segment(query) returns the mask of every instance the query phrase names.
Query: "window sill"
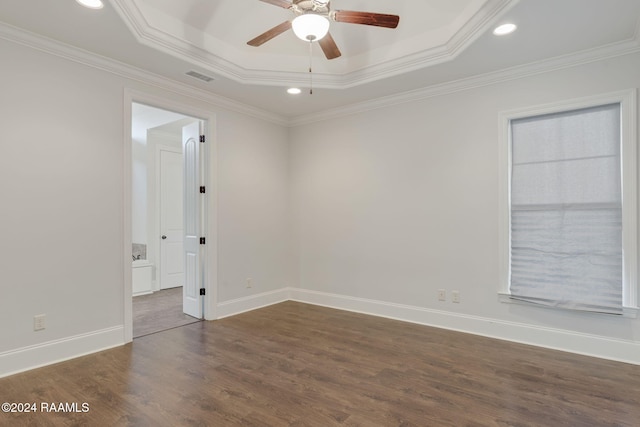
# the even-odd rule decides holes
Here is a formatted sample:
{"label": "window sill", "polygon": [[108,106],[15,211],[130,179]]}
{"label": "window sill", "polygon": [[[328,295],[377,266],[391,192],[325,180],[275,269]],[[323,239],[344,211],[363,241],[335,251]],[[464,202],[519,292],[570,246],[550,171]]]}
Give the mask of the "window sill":
{"label": "window sill", "polygon": [[[554,307],[550,307],[542,305],[531,303],[517,299],[513,299],[509,293],[499,292],[498,297],[499,302],[503,303],[523,305],[533,307],[545,308],[550,309],[554,309]],[[621,317],[634,319],[638,317],[638,313],[640,310],[638,307],[629,307],[625,306],[622,313]],[[612,314],[603,313],[587,312],[580,312],[582,313],[586,313],[598,315],[604,315],[611,316]],[[564,310],[563,308],[558,310]]]}

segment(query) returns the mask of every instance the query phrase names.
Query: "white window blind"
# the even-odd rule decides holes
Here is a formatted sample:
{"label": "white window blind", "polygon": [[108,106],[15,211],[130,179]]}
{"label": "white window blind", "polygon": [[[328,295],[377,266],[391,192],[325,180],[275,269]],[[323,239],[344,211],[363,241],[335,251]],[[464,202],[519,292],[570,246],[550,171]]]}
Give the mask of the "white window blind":
{"label": "white window blind", "polygon": [[623,280],[620,103],[572,111],[511,120],[510,241],[510,273],[509,290],[512,298],[540,304],[570,309],[618,314],[622,314],[623,296]]}

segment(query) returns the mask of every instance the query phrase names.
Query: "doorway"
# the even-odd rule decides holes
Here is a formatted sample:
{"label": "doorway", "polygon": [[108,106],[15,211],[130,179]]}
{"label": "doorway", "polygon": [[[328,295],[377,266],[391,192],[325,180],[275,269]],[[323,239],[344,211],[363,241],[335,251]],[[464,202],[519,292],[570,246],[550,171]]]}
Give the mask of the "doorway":
{"label": "doorway", "polygon": [[132,293],[132,329],[134,338],[200,321],[203,316],[203,300],[199,291],[204,288],[204,259],[199,245],[194,248],[190,242],[196,234],[200,239],[203,229],[201,212],[205,196],[197,190],[204,181],[206,163],[200,159],[200,135],[204,133],[204,120],[140,103],[131,102],[131,147],[132,173],[131,177]]}

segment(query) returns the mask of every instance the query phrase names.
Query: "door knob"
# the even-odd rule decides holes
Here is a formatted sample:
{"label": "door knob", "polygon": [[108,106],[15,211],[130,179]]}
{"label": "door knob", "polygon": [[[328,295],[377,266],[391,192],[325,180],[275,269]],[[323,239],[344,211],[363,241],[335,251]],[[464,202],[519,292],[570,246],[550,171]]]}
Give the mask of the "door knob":
{"label": "door knob", "polygon": [[166,235],[162,235],[161,237],[163,240],[167,238],[167,236]]}

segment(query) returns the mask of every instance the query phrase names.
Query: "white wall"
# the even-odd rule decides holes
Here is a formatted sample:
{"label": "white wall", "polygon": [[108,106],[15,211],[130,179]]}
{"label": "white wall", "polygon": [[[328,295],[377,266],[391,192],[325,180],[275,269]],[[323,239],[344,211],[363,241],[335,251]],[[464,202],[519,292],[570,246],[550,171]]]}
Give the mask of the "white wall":
{"label": "white wall", "polygon": [[132,138],[132,241],[135,243],[148,244],[147,225],[147,217],[149,213],[147,199],[148,174],[147,155],[147,140],[146,135],[142,140],[135,137]]}
{"label": "white wall", "polygon": [[[640,320],[536,308],[498,302],[498,181],[499,112],[506,110],[554,102],[640,86],[640,55],[635,54],[384,108],[318,123],[299,126],[291,131],[293,200],[295,215],[295,248],[298,259],[298,299],[494,336],[640,363]],[[437,301],[437,291],[440,287],[447,290],[447,302]],[[451,290],[460,290],[461,304],[451,303]],[[610,341],[614,351],[602,350]]]}
{"label": "white wall", "polygon": [[[284,272],[282,266],[289,266],[291,261],[289,200],[288,141],[287,129],[280,126],[258,121],[248,121],[239,115],[226,115],[225,120],[218,123],[218,135],[220,139],[234,142],[218,145],[220,179],[218,191],[219,223],[225,225],[218,228],[219,268],[219,301],[229,301],[290,286],[292,281],[289,268]],[[246,279],[252,279],[252,288],[246,288]]]}
{"label": "white wall", "polygon": [[[245,114],[238,113],[178,94],[179,90],[163,90],[158,82],[147,85],[136,79],[123,77],[126,73],[112,73],[0,39],[2,56],[0,118],[0,198],[1,202],[0,241],[0,376],[13,372],[122,343],[124,339],[124,220],[124,92],[127,88],[177,102],[215,115],[218,128],[213,131],[218,148],[218,187],[222,208],[216,225],[220,233],[219,260],[220,294],[218,300],[280,289],[289,282],[289,248],[286,211],[287,191],[285,166],[287,162],[286,129]],[[46,314],[47,329],[33,332],[33,315]],[[238,281],[247,275],[254,278],[254,288],[247,289]]]}
{"label": "white wall", "polygon": [[[3,63],[0,72],[2,99],[0,106],[0,135],[2,150],[0,157],[0,191],[2,203],[2,219],[0,223],[2,287],[0,302],[0,352],[11,350],[121,325],[123,316],[122,213],[123,206],[122,79],[11,43],[0,41]],[[33,332],[33,315],[47,314],[47,330]]]}

